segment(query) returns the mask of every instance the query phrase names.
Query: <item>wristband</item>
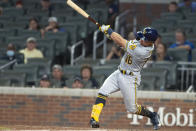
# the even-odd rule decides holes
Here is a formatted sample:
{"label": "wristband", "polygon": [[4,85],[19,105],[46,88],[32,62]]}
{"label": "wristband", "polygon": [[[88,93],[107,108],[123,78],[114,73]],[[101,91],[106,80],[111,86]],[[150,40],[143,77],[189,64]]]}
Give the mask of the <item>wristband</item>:
{"label": "wristband", "polygon": [[108,31],[107,31],[110,36],[113,32],[114,31],[110,28],[109,27]]}

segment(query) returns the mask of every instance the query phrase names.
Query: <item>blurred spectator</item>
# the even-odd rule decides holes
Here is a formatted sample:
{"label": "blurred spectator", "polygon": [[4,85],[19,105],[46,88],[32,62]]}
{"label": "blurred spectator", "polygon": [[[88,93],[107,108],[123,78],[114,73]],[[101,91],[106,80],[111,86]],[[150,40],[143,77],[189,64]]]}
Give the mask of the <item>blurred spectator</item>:
{"label": "blurred spectator", "polygon": [[82,79],[80,77],[76,76],[74,79],[74,82],[72,84],[72,88],[84,88],[84,84],[83,86]]}
{"label": "blurred spectator", "polygon": [[132,32],[131,31],[128,35],[128,40],[134,40],[135,38],[135,34]]}
{"label": "blurred spectator", "polygon": [[3,13],[3,9],[4,8],[0,7],[0,17]]}
{"label": "blurred spectator", "polygon": [[86,64],[82,66],[80,71],[81,77],[83,83],[85,88],[99,88],[99,86],[96,80],[92,77],[93,71],[91,66],[87,64]]}
{"label": "blurred spectator", "polygon": [[159,43],[156,47],[156,54],[153,59],[155,61],[170,61],[173,59],[167,55],[167,48],[165,44],[161,43]]}
{"label": "blurred spectator", "polygon": [[183,2],[181,3],[179,3],[179,7],[182,8],[186,8],[191,10],[191,12],[195,12],[196,10],[196,2],[192,2],[192,0],[183,0]]}
{"label": "blurred spectator", "polygon": [[51,0],[41,0],[41,4],[42,8],[41,6],[42,11],[48,11],[49,12],[49,16],[52,16],[53,7],[50,1]]}
{"label": "blurred spectator", "polygon": [[178,8],[178,6],[176,2],[174,1],[173,1],[169,3],[168,10],[170,13],[174,13],[177,12]]}
{"label": "blurred spectator", "polygon": [[112,26],[114,25],[115,18],[118,14],[119,10],[118,5],[119,4],[114,1],[116,0],[105,0],[107,5],[108,5],[109,9],[108,10],[108,24]]}
{"label": "blurred spectator", "polygon": [[62,32],[64,32],[64,29],[60,28],[58,24],[58,21],[56,17],[50,17],[48,20],[49,24],[48,22],[48,26],[47,26],[43,29],[41,30],[42,36],[43,37],[44,37],[44,33],[50,31],[55,33],[59,31]]}
{"label": "blurred spectator", "polygon": [[23,5],[22,0],[18,0],[16,3],[15,7],[19,9],[22,9],[23,7]]}
{"label": "blurred spectator", "polygon": [[46,74],[44,74],[41,78],[40,82],[39,83],[39,87],[46,88],[50,88],[51,87],[51,83],[48,75]]}
{"label": "blurred spectator", "polygon": [[39,31],[40,29],[39,23],[37,19],[35,18],[31,18],[29,21],[29,23],[28,30]]}
{"label": "blurred spectator", "polygon": [[107,54],[106,61],[108,61],[112,59],[116,59],[120,58],[121,59],[122,58],[123,50],[122,51],[121,47],[115,45],[113,46],[112,47],[112,48],[108,55]]}
{"label": "blurred spectator", "polygon": [[[16,59],[17,60],[16,63],[19,64],[23,63],[24,61],[23,56],[24,58],[23,54],[17,53],[16,52],[15,46],[14,45],[10,43],[9,45],[8,43],[6,54],[4,54],[4,55],[0,57],[1,60],[5,60],[12,61]],[[15,63],[10,66],[12,68]]]}
{"label": "blurred spectator", "polygon": [[24,62],[27,63],[27,59],[30,58],[43,58],[43,55],[41,51],[37,49],[36,48],[37,40],[33,37],[29,37],[26,42],[26,48],[21,50],[20,49],[20,53],[24,54],[25,59]]}
{"label": "blurred spectator", "polygon": [[65,88],[66,86],[66,80],[67,80],[64,75],[63,72],[63,70],[61,66],[56,64],[56,66],[55,64],[52,68],[52,77],[51,81],[53,86],[53,88]]}
{"label": "blurred spectator", "polygon": [[13,1],[11,0],[1,0],[0,6],[3,8],[11,7],[13,5]]}
{"label": "blurred spectator", "polygon": [[186,41],[186,36],[185,32],[179,29],[178,29],[175,34],[176,39],[176,43],[173,44],[169,47],[172,48],[183,48],[189,50],[189,55],[188,59],[190,62],[192,58],[191,51],[193,48],[194,50],[194,46],[193,43],[192,43],[187,40]]}
{"label": "blurred spectator", "polygon": [[157,47],[160,42],[161,44],[161,36],[162,35],[158,34],[157,40],[156,40],[154,44],[155,44],[155,47]]}

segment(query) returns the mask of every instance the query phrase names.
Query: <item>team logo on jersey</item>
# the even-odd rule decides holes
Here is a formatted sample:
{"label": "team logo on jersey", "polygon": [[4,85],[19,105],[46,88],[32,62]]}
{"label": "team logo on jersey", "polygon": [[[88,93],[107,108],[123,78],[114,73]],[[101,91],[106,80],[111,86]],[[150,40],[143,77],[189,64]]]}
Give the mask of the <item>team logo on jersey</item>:
{"label": "team logo on jersey", "polygon": [[131,45],[128,47],[132,50],[133,50],[137,47],[136,46],[135,44]]}

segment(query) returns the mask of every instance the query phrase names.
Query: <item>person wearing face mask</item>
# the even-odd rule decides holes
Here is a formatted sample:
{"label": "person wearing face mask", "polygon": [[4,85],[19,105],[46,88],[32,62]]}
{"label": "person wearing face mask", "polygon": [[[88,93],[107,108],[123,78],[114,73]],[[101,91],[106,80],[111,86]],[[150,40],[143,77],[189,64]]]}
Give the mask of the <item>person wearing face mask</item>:
{"label": "person wearing face mask", "polygon": [[[11,44],[8,44],[6,51],[6,52],[3,56],[2,55],[0,59],[2,60],[11,61],[16,60],[14,59],[18,60],[15,62],[19,64],[22,63],[23,63],[24,60],[22,58],[24,57],[20,57],[23,55],[21,54],[16,52],[15,46],[14,45],[10,43]],[[12,68],[15,63],[13,63],[10,67]]]}
{"label": "person wearing face mask", "polygon": [[179,29],[178,29],[175,34],[176,39],[176,43],[173,44],[169,47],[172,48],[183,48],[189,51],[188,61],[191,61],[192,57],[191,50],[195,48],[194,47],[193,43],[189,42],[191,41],[186,40],[186,36],[185,32]]}

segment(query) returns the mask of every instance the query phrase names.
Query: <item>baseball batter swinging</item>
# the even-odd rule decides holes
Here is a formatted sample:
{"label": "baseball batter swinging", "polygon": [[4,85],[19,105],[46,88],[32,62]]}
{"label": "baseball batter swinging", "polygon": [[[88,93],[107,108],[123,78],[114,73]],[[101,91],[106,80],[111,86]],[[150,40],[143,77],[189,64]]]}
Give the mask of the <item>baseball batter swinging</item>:
{"label": "baseball batter swinging", "polygon": [[128,41],[123,38],[117,33],[112,30],[109,25],[102,25],[99,29],[108,37],[111,39],[125,50],[125,53],[117,70],[110,75],[105,81],[99,91],[95,103],[92,108],[91,118],[90,120],[90,124],[92,128],[99,128],[99,117],[104,106],[106,102],[106,98],[112,93],[119,91],[121,91],[121,92],[123,96],[127,111],[135,114],[145,116],[151,119],[151,121],[153,125],[154,130],[158,130],[159,129],[161,125],[159,120],[159,116],[156,112],[152,112],[142,106],[137,104],[137,89],[140,84],[141,78],[140,72],[142,68],[147,61],[151,56],[151,54],[154,48],[154,42],[156,41],[158,34],[156,30],[149,27],[144,28],[143,31],[138,32],[135,40]]}

